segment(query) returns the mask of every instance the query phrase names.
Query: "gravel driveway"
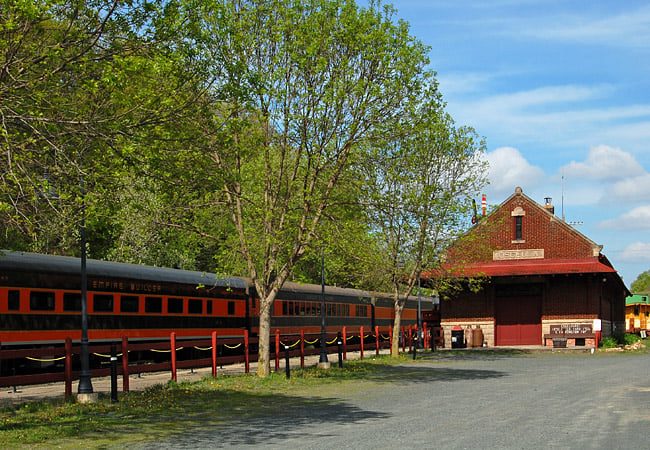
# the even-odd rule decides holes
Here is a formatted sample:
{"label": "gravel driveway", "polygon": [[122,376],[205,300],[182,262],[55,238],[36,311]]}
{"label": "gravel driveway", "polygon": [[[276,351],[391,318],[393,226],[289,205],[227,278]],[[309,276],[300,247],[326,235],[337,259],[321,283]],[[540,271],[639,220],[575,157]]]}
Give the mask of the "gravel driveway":
{"label": "gravel driveway", "polygon": [[575,354],[476,351],[459,354],[440,352],[402,366],[388,366],[369,381],[345,383],[305,396],[280,399],[281,405],[270,405],[268,414],[236,418],[209,429],[194,430],[169,441],[156,443],[155,448],[280,448],[321,449],[472,448],[650,448],[650,356],[645,354]]}

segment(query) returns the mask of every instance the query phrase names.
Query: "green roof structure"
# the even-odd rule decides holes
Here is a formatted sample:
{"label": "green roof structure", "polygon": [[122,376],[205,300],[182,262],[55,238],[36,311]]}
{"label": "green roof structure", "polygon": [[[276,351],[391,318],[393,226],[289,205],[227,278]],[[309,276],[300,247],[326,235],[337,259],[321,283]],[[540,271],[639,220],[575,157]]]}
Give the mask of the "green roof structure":
{"label": "green roof structure", "polygon": [[650,295],[646,294],[633,294],[633,295],[626,297],[626,306],[631,305],[650,305]]}

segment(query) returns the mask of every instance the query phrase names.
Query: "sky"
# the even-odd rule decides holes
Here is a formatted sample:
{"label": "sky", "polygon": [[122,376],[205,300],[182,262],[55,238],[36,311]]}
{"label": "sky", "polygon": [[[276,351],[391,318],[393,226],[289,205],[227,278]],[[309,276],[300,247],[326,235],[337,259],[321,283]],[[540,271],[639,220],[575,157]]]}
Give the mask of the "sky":
{"label": "sky", "polygon": [[435,70],[448,111],[459,125],[471,125],[486,141],[490,183],[485,189],[490,206],[501,204],[519,185],[525,194],[543,205],[544,197],[552,197],[556,214],[603,248],[602,253],[607,256],[629,287],[640,273],[650,269],[650,2],[598,0],[393,0],[398,17],[409,22],[412,34],[430,47],[431,68]]}

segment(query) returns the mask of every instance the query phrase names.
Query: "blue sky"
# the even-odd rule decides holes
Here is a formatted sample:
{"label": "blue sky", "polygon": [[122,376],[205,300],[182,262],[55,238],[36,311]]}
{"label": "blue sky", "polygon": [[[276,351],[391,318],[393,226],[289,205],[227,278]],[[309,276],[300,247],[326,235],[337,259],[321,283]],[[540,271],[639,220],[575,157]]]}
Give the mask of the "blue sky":
{"label": "blue sky", "polygon": [[489,204],[500,204],[520,185],[526,194],[542,204],[545,196],[552,197],[558,217],[562,215],[562,203],[567,222],[581,222],[574,227],[598,244],[628,285],[643,271],[650,269],[650,2],[631,1],[507,0],[397,0],[392,2],[401,18],[410,23],[412,34],[431,47],[431,66],[436,72],[448,110],[459,124],[472,126],[487,141],[490,185],[485,189]]}

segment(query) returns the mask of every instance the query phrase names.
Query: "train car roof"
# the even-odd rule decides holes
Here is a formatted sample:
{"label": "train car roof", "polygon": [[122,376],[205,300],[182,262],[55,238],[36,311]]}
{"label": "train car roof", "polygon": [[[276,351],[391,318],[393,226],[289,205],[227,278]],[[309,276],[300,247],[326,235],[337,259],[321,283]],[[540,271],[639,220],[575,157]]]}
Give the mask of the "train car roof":
{"label": "train car roof", "polygon": [[[368,299],[366,300],[377,299],[392,300],[391,294],[387,293],[340,287],[325,285],[325,294],[329,296],[344,296],[348,297],[352,296],[361,299]],[[280,292],[280,297],[285,293],[308,294],[316,296],[321,294],[321,285],[317,284],[306,284],[291,282],[286,282]],[[421,301],[427,303],[436,303],[435,298],[427,296],[420,296]],[[418,296],[410,295],[407,301],[417,301]]]}
{"label": "train car roof", "polygon": [[[109,277],[199,285],[225,287],[240,289],[247,289],[249,284],[245,279],[237,277],[218,277],[211,273],[124,263],[87,259],[87,275],[98,277]],[[4,251],[0,252],[0,270],[18,270],[22,271],[76,274],[80,274],[80,258],[23,252]]]}

